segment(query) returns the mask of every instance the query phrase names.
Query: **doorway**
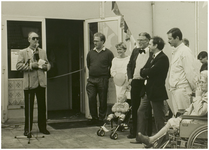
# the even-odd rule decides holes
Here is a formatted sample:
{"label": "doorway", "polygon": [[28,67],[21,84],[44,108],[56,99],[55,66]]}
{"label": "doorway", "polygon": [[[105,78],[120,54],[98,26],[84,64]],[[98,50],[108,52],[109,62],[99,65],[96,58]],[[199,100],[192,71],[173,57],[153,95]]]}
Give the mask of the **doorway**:
{"label": "doorway", "polygon": [[84,50],[83,41],[83,20],[74,20],[52,19],[46,19],[46,42],[47,56],[49,61],[51,65],[51,69],[47,74],[47,101],[48,119],[54,120],[60,120],[72,118],[72,116],[78,115],[84,116],[84,109],[83,103],[84,99],[83,96],[84,84],[82,83],[84,79],[83,64],[84,60],[83,54]]}

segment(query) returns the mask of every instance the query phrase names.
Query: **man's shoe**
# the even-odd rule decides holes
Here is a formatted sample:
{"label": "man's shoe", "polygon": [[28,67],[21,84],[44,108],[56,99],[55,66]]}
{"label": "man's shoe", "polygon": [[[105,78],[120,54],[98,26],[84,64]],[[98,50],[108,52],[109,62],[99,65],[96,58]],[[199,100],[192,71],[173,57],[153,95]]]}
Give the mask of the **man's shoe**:
{"label": "man's shoe", "polygon": [[99,126],[103,126],[104,125],[104,121],[100,120],[97,120],[96,125]]}
{"label": "man's shoe", "polygon": [[44,130],[40,130],[40,132],[44,134],[49,135],[51,133],[46,129]]}
{"label": "man's shoe", "polygon": [[91,125],[97,125],[98,120],[96,119],[93,119],[89,120],[90,121],[86,124]]}
{"label": "man's shoe", "polygon": [[27,136],[27,138],[31,138],[32,136],[31,132],[29,133],[28,131],[24,131],[24,136]]}
{"label": "man's shoe", "polygon": [[129,139],[137,138],[136,137],[136,136],[132,134],[130,134],[126,137]]}
{"label": "man's shoe", "polygon": [[130,143],[135,144],[142,144],[142,142],[134,141],[130,141]]}

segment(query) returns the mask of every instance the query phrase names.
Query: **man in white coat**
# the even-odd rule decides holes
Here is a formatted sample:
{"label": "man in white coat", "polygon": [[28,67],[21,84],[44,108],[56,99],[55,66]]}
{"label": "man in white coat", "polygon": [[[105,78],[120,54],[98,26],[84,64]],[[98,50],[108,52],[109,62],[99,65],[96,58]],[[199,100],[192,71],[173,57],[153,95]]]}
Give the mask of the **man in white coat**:
{"label": "man in white coat", "polygon": [[174,112],[173,112],[175,116],[179,109],[184,109],[188,108],[191,103],[191,99],[190,98],[193,91],[194,93],[196,86],[196,84],[198,80],[198,75],[199,71],[196,66],[198,66],[194,63],[196,62],[194,57],[190,48],[186,46],[185,45],[182,40],[182,33],[180,29],[178,28],[171,28],[167,33],[168,39],[168,43],[175,48],[173,49],[172,54],[172,59],[170,68],[169,81],[171,96],[172,103]]}

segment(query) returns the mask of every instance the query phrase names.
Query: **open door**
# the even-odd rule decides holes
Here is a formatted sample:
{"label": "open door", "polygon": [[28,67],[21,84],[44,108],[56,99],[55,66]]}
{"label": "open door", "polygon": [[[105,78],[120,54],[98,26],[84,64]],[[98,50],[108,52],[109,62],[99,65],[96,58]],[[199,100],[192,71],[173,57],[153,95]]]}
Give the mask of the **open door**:
{"label": "open door", "polygon": [[84,20],[61,19],[47,18],[46,21],[46,38],[47,56],[49,61],[51,65],[51,69],[47,72],[47,86],[48,104],[47,102],[48,108],[48,120],[69,120],[73,117],[78,116],[78,114],[84,118],[84,109],[83,100],[82,96],[84,83],[83,82],[83,38],[83,24]]}
{"label": "open door", "polygon": [[[84,25],[84,59],[85,57],[86,58],[88,53],[94,46],[93,41],[93,37],[94,33],[99,32],[103,33],[106,37],[105,47],[106,47],[112,51],[115,57],[116,56],[117,56],[115,45],[120,42],[122,41],[122,30],[120,27],[120,22],[121,18],[120,16],[118,17],[113,17],[98,19],[93,19],[85,20]],[[107,102],[108,104],[112,104],[116,102],[115,86],[111,77],[109,81],[108,94],[108,98]],[[89,103],[87,93],[85,92],[83,100],[84,98],[85,102],[85,114],[86,118],[91,118],[91,116],[89,110]],[[85,82],[84,80],[85,86],[84,88],[87,88],[86,87],[88,75],[88,70],[86,67],[85,78]],[[84,64],[85,67],[86,65],[86,59],[85,58]]]}

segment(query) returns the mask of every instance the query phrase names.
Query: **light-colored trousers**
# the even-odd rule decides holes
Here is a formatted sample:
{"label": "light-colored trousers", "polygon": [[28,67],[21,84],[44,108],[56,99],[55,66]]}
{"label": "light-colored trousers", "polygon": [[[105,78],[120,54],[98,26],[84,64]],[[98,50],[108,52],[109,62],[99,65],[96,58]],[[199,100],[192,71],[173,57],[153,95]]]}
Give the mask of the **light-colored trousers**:
{"label": "light-colored trousers", "polygon": [[178,87],[174,89],[171,90],[171,98],[174,112],[173,112],[175,116],[176,114],[177,113],[179,109],[187,109],[191,103],[191,97],[192,91],[190,87],[189,86],[186,86],[182,87]]}

